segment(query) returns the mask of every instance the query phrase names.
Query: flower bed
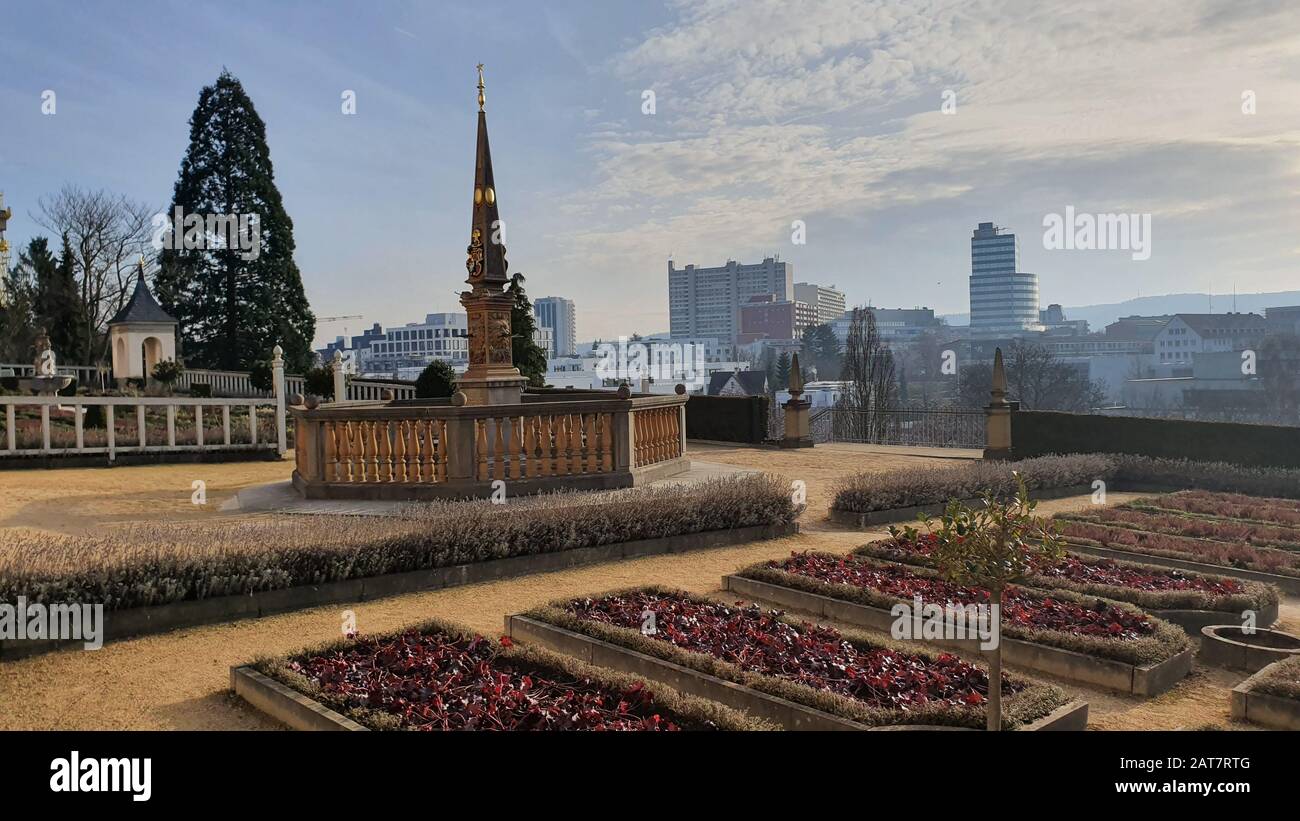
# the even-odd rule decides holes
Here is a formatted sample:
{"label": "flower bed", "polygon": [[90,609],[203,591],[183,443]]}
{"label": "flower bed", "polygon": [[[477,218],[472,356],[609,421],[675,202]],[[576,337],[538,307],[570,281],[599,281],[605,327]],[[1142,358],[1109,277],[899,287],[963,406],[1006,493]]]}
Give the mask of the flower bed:
{"label": "flower bed", "polygon": [[[1278,591],[1270,585],[1220,576],[1192,573],[1180,570],[1067,553],[1064,557],[1047,565],[1039,564],[1027,581],[1028,586],[1045,589],[1062,589],[1085,595],[1100,596],[1130,603],[1147,610],[1191,610],[1238,614],[1246,610],[1274,612],[1278,605]],[[871,543],[854,551],[855,555],[933,568],[929,555],[934,547],[934,536],[924,533],[919,539],[912,541],[900,537]]]}
{"label": "flower bed", "polygon": [[[858,635],[787,618],[778,611],[722,603],[663,588],[645,588],[553,603],[514,618],[530,619],[649,656],[771,696],[868,726],[929,725],[980,728],[986,722],[982,707],[988,694],[987,671],[952,655],[919,652],[897,643],[872,641]],[[1070,702],[1058,688],[1004,676],[1004,726],[1020,726],[1042,718]],[[642,634],[646,612],[654,614],[654,634]]]}
{"label": "flower bed", "polygon": [[1127,551],[1132,553],[1195,562],[1227,568],[1235,568],[1288,577],[1300,577],[1300,554],[1295,552],[1199,538],[1149,532],[1087,521],[1061,520],[1060,532],[1067,542],[1084,548],[1090,546]]}
{"label": "flower bed", "polygon": [[974,461],[946,468],[923,468],[882,472],[864,472],[839,481],[831,508],[834,519],[944,504],[951,499],[976,499],[987,490],[1006,498],[1014,494],[1016,487],[1012,470],[1023,476],[1029,489],[1041,498],[1046,491],[1088,486],[1095,480],[1104,480],[1113,491],[1127,488],[1192,488],[1286,498],[1300,498],[1300,469],[1259,468],[1212,462],[1200,462],[1111,454],[1044,456],[1007,463]]}
{"label": "flower bed", "polygon": [[258,661],[256,670],[371,729],[434,730],[670,731],[770,729],[765,725],[728,709],[661,688],[650,689],[643,681],[598,669],[540,649],[512,647],[505,638],[500,645],[450,625],[433,622],[391,635],[340,641],[287,658]]}
{"label": "flower bed", "polygon": [[[1022,587],[1010,587],[1005,591],[1002,606],[1002,636],[1135,665],[1158,663],[1179,654],[1191,646],[1182,631],[1127,604],[1063,591],[1048,592]],[[911,604],[916,595],[924,601],[944,605],[988,604],[988,592],[974,588],[958,586],[941,578],[937,571],[856,556],[844,557],[831,554],[804,553],[746,568],[739,576],[888,611],[899,603]]]}
{"label": "flower bed", "polygon": [[1135,500],[1118,506],[1127,509],[1165,513],[1179,513],[1213,519],[1235,520],[1248,523],[1269,524],[1300,529],[1300,501],[1276,498],[1258,498],[1242,494],[1199,491],[1182,491],[1182,492]]}
{"label": "flower bed", "polygon": [[1106,508],[1082,513],[1061,513],[1056,518],[1062,521],[1090,522],[1113,527],[1123,527],[1146,532],[1203,539],[1300,552],[1300,530],[1271,524],[1255,523],[1233,519],[1194,516],[1179,512],[1168,512],[1127,508]]}

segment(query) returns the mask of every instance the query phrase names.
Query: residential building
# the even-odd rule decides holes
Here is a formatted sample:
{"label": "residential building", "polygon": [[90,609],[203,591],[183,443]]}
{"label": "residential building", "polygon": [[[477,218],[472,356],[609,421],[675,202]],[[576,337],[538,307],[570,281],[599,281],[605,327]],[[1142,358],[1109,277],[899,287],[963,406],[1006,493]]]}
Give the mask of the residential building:
{"label": "residential building", "polygon": [[796,300],[778,300],[772,293],[752,296],[740,308],[740,329],[737,335],[737,344],[742,346],[761,339],[786,340],[800,339],[807,327],[817,324],[817,312],[810,304]]}
{"label": "residential building", "polygon": [[844,292],[836,289],[834,285],[828,287],[810,283],[796,283],[793,287],[793,296],[794,300],[805,303],[813,307],[816,313],[816,324],[828,324],[842,317],[846,309],[846,298]]}
{"label": "residential building", "polygon": [[1300,306],[1288,306],[1284,307],[1269,307],[1264,310],[1268,334],[1283,334],[1300,335]]}
{"label": "residential building", "polygon": [[970,329],[971,336],[1013,336],[1042,330],[1039,314],[1039,289],[1037,275],[1020,271],[1019,247],[1016,235],[987,222],[979,224],[971,239],[971,274],[969,283]]}
{"label": "residential building", "polygon": [[[926,333],[937,333],[946,328],[944,321],[934,315],[934,311],[926,307],[907,309],[891,309],[868,307],[876,322],[877,329],[883,341],[890,343],[902,343],[912,341]],[[851,312],[830,324],[832,329],[842,347],[846,345],[852,318]]]}
{"label": "residential building", "polygon": [[533,303],[533,310],[538,326],[551,329],[554,340],[555,356],[568,356],[577,352],[576,335],[576,313],[573,301],[562,297],[549,296],[536,299]]}
{"label": "residential building", "polygon": [[1105,335],[1109,338],[1127,340],[1153,341],[1160,332],[1168,323],[1173,315],[1145,316],[1132,315],[1128,317],[1124,317],[1106,326]]}
{"label": "residential building", "polygon": [[1228,313],[1224,314],[1175,314],[1154,338],[1153,355],[1155,362],[1163,364],[1192,364],[1193,354],[1210,352],[1242,351],[1259,345],[1265,336],[1267,325],[1265,317],[1252,313]]}
{"label": "residential building", "polygon": [[721,371],[711,374],[707,390],[707,395],[714,396],[749,396],[766,395],[768,391],[768,384],[766,374],[762,371],[751,370],[747,371]]}
{"label": "residential building", "polygon": [[1054,303],[1039,312],[1039,320],[1047,334],[1058,336],[1083,335],[1089,333],[1089,323],[1085,320],[1068,320],[1065,316],[1062,305]]}
{"label": "residential building", "polygon": [[670,333],[672,337],[714,337],[730,347],[728,357],[734,356],[734,348],[740,329],[740,309],[751,297],[769,294],[780,300],[793,300],[793,266],[774,257],[767,257],[761,263],[745,265],[731,259],[719,267],[701,267],[691,264],[681,269],[676,268],[672,260],[668,262]]}

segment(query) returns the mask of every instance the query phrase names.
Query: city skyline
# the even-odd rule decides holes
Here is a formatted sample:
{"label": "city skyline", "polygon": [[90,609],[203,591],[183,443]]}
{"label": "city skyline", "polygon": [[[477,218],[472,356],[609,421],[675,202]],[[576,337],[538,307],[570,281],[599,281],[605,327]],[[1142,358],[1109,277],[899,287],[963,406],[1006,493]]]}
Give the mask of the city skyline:
{"label": "city skyline", "polygon": [[[112,27],[101,12],[63,3],[11,11],[12,24],[35,35],[9,42],[0,62],[0,100],[7,136],[0,148],[0,185],[14,211],[8,237],[16,250],[41,231],[31,218],[39,199],[69,182],[111,189],[165,210],[197,93],[226,66],[244,83],[267,124],[272,160],[295,231],[305,287],[318,316],[360,313],[385,325],[455,308],[467,218],[465,157],[472,155],[473,64],[484,61],[513,270],[526,273],[530,294],[580,295],[585,338],[667,329],[666,259],[707,266],[777,254],[810,282],[838,284],[853,305],[930,306],[942,315],[966,312],[969,226],[990,220],[1022,236],[1023,267],[1040,275],[1042,303],[1086,304],[1157,293],[1286,291],[1294,284],[1295,146],[1300,129],[1295,41],[1271,22],[1284,6],[1257,2],[1218,10],[1163,2],[1123,12],[1133,25],[1116,31],[1105,12],[1032,13],[1032,3],[939,3],[925,13],[878,3],[820,2],[815,13],[758,3],[645,4],[592,18],[577,4],[487,4],[484,12],[498,20],[484,42],[467,39],[475,19],[464,10],[397,4],[362,10],[327,5],[304,27],[293,9],[234,4],[236,14],[265,23],[209,36],[218,12],[172,4],[118,10]],[[1068,211],[1151,215],[1154,253],[1140,261],[1124,250],[1060,251],[1043,248],[1044,219]],[[150,49],[104,30],[156,30]],[[340,113],[340,94],[355,91],[356,115]],[[57,92],[57,114],[41,114],[44,91]],[[994,32],[1014,64],[983,47]],[[782,30],[771,43],[753,40],[755,30]],[[792,243],[793,222],[803,222],[807,243]],[[342,328],[325,325],[316,339],[331,340]],[[654,114],[642,113],[653,90]]]}

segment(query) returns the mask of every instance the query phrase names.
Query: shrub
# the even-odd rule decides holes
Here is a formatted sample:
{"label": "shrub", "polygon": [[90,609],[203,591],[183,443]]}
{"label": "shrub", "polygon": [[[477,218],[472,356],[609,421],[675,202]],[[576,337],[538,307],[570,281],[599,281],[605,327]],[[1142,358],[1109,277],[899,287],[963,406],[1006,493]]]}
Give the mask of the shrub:
{"label": "shrub", "polygon": [[273,387],[273,374],[271,364],[266,361],[256,361],[250,366],[249,373],[249,377],[250,385],[254,388],[261,391],[271,391]]}
{"label": "shrub", "polygon": [[413,506],[401,517],[308,516],[246,520],[215,528],[208,524],[140,524],[102,533],[63,537],[38,532],[22,533],[0,544],[0,601],[13,601],[19,594],[34,602],[95,601],[112,610],[309,585],[682,534],[791,522],[796,514],[786,483],[772,476],[748,475],[721,478],[695,485],[640,488],[598,494],[569,492],[515,499],[503,506],[483,501],[445,501]]}
{"label": "shrub", "polygon": [[452,396],[455,384],[455,375],[453,369],[446,361],[436,359],[425,367],[418,377],[415,383],[415,394],[417,398],[443,398]]}
{"label": "shrub", "polygon": [[182,364],[174,360],[163,360],[155,364],[151,374],[152,378],[158,382],[170,387],[182,377],[184,369]]}
{"label": "shrub", "polygon": [[1114,473],[1113,459],[1096,455],[1044,456],[1012,463],[974,461],[950,467],[905,469],[885,472],[863,472],[841,480],[836,485],[833,509],[857,513],[925,505],[944,504],[953,499],[976,499],[988,491],[999,498],[1013,497],[1018,489],[1014,472],[1022,477],[1030,490],[1088,485],[1096,479],[1109,479]]}
{"label": "shrub", "polygon": [[307,394],[317,396],[329,401],[334,401],[334,378],[331,368],[325,367],[315,367],[307,370],[304,376],[304,389]]}

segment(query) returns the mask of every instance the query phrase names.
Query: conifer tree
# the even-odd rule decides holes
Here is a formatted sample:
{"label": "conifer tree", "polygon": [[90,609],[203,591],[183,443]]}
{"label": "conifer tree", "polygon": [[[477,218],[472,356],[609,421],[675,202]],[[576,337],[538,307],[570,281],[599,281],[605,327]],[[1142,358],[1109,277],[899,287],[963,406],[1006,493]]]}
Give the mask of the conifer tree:
{"label": "conifer tree", "polygon": [[[276,188],[264,124],[239,81],[225,69],[213,85],[203,88],[190,122],[190,139],[174,190],[170,221],[179,207],[187,219],[194,215],[204,220],[204,227],[182,224],[182,233],[163,240],[171,245],[160,254],[156,291],[161,305],[179,321],[186,362],[194,366],[247,371],[256,362],[267,359],[273,346],[282,345],[288,371],[304,372],[310,365],[315,323],[294,258],[293,226]],[[239,248],[204,234],[208,217],[226,218],[254,215],[257,220]],[[202,240],[205,248],[185,249],[184,240]]]}
{"label": "conifer tree", "polygon": [[523,376],[528,377],[530,386],[539,387],[544,384],[544,378],[547,368],[547,358],[544,350],[537,345],[534,339],[536,325],[531,304],[524,289],[525,277],[520,273],[516,273],[511,276],[511,281],[505,292],[513,297],[511,313],[512,343],[512,352],[513,362]]}

